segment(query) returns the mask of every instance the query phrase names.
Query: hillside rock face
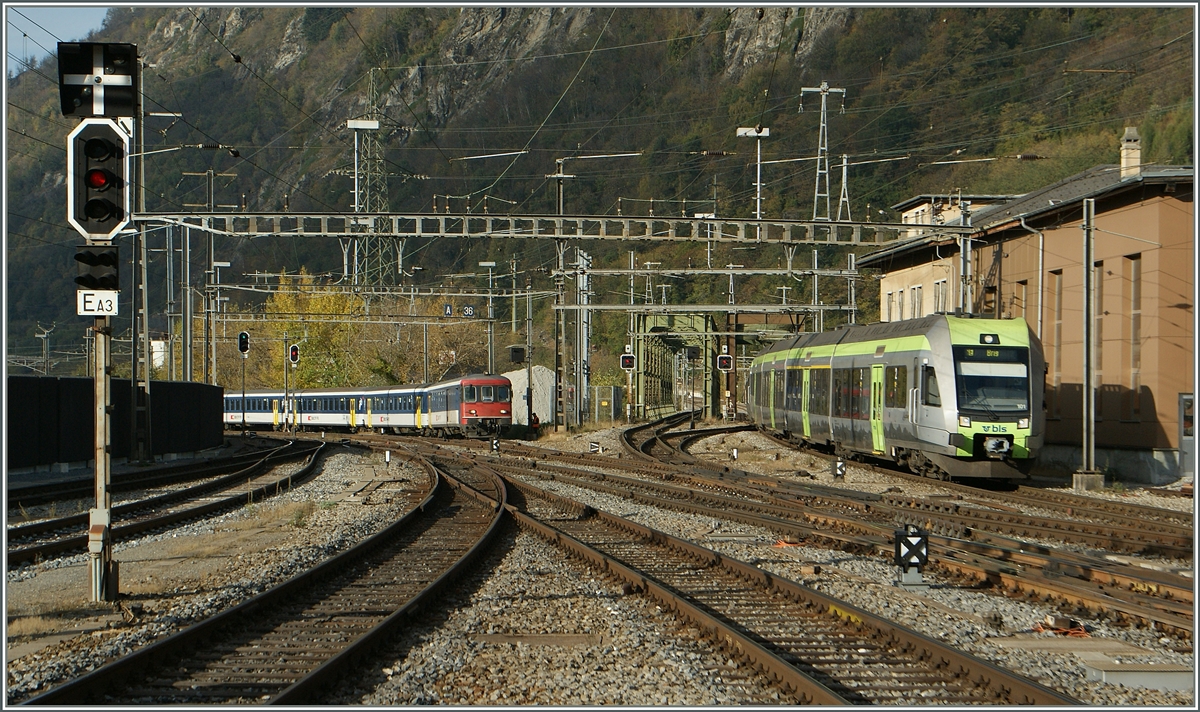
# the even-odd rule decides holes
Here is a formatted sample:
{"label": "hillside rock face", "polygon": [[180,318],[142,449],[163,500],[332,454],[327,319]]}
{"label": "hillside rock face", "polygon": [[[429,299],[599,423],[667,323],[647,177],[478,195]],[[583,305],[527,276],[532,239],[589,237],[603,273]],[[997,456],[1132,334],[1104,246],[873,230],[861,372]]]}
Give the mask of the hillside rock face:
{"label": "hillside rock face", "polygon": [[[511,60],[552,53],[572,43],[582,35],[599,30],[592,8],[494,8],[463,8],[456,24],[443,42],[439,55],[440,65],[436,80],[427,86],[427,108],[440,124],[480,102],[491,87],[502,85],[518,66]],[[399,82],[392,91],[411,103],[417,98],[424,85],[420,69],[410,73],[410,81]]]}
{"label": "hillside rock face", "polygon": [[725,34],[725,61],[724,78],[736,81],[751,67],[761,62],[771,62],[779,52],[790,54],[794,42],[784,36],[789,30],[789,26],[804,10],[800,8],[750,8],[742,7],[731,10],[730,22]]}
{"label": "hillside rock face", "polygon": [[[476,7],[461,9],[433,55],[406,69],[391,72],[391,84],[382,88],[385,105],[427,108],[434,125],[443,125],[482,102],[488,92],[504,85],[523,65],[515,60],[590,47],[610,16],[611,10],[588,7]],[[164,8],[154,26],[140,42],[143,55],[164,70],[212,60],[250,38],[274,38],[267,56],[247,54],[246,63],[258,72],[288,73],[322,46],[305,38],[305,10],[301,8],[254,9],[234,7],[230,8]],[[787,64],[801,66],[820,36],[843,29],[851,17],[852,9],[823,7],[736,7],[696,10],[702,30],[728,18],[724,36],[722,79],[739,82],[750,68],[761,63],[775,63],[782,72]],[[610,29],[599,45],[611,45],[615,40]],[[346,97],[353,104],[363,105],[367,96]]]}
{"label": "hillside rock face", "polygon": [[804,66],[818,41],[830,33],[844,31],[853,17],[853,9],[844,7],[812,7],[804,9],[804,18],[803,29],[796,44],[794,54],[794,61],[797,66]]}

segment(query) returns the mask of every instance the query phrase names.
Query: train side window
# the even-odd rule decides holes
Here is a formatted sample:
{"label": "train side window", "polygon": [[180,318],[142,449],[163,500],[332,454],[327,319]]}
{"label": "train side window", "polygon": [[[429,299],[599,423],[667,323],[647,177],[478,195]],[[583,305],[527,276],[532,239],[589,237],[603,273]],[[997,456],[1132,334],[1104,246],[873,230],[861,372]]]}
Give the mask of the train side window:
{"label": "train side window", "polygon": [[923,369],[923,382],[922,386],[923,400],[924,404],[930,406],[941,406],[940,392],[937,383],[935,371],[934,367],[925,366]]}
{"label": "train side window", "polygon": [[488,385],[480,387],[481,394],[483,402],[493,402],[494,398],[493,387]]}
{"label": "train side window", "polygon": [[885,375],[885,383],[886,387],[885,402],[885,407],[906,407],[907,401],[907,367],[903,366],[887,367]]}
{"label": "train side window", "polygon": [[[869,394],[868,389],[864,388],[864,373],[867,369],[859,368],[851,369],[850,394],[850,417],[856,419],[864,419],[867,414],[867,407],[866,398]],[[865,382],[869,385],[869,380]]]}

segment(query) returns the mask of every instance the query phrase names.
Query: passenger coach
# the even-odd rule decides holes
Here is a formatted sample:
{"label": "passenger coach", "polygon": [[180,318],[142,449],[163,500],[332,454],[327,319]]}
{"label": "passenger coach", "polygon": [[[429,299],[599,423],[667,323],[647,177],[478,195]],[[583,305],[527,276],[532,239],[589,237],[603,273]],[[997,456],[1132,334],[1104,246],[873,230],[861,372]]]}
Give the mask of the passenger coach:
{"label": "passenger coach", "polygon": [[[332,429],[390,431],[394,433],[431,433],[485,436],[501,434],[512,422],[511,383],[504,376],[473,374],[429,385],[364,388],[299,389],[285,395],[282,391],[266,390],[247,391],[244,398],[246,428],[323,430]],[[240,393],[225,396],[225,423],[227,428],[239,428],[243,421],[243,399]]]}
{"label": "passenger coach", "polygon": [[747,378],[749,419],[762,428],[796,440],[831,446],[839,454],[871,456],[891,460],[927,476],[945,479],[950,477],[1015,479],[1026,477],[1044,437],[1044,359],[1041,346],[1024,319],[1000,320],[944,315],[934,315],[905,321],[846,327],[830,332],[803,335],[776,343],[754,359]]}

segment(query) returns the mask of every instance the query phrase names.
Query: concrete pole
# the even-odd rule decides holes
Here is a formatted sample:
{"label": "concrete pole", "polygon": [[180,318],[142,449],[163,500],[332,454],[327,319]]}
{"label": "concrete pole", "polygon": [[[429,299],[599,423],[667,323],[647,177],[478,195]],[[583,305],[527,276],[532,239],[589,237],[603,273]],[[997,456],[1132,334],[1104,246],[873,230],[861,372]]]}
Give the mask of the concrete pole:
{"label": "concrete pole", "polygon": [[526,390],[527,412],[527,428],[532,426],[533,407],[532,370],[532,296],[531,279],[527,277],[526,286],[526,342],[527,386]]}
{"label": "concrete pole", "polygon": [[1095,199],[1085,199],[1083,203],[1083,304],[1082,327],[1083,372],[1082,383],[1082,445],[1081,468],[1074,475],[1074,489],[1100,489],[1103,485],[1103,475],[1095,470],[1095,339],[1094,240]]}
{"label": "concrete pole", "polygon": [[96,505],[89,513],[89,529],[88,540],[91,601],[98,602],[115,600],[118,587],[113,567],[110,529],[111,519],[109,487],[111,483],[110,452],[109,446],[111,431],[110,415],[111,397],[110,367],[111,341],[111,317],[96,317],[94,324],[95,357],[92,375],[94,388],[94,484]]}

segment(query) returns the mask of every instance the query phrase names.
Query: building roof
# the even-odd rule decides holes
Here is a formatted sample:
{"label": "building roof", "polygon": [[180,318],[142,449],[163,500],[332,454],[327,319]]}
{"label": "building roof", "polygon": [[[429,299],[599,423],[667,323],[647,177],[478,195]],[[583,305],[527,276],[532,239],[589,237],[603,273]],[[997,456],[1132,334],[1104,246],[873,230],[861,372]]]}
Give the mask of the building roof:
{"label": "building roof", "polygon": [[933,203],[939,201],[959,200],[967,202],[993,203],[1007,201],[1021,197],[1020,195],[996,194],[975,194],[943,193],[941,194],[922,194],[913,196],[890,207],[893,211],[902,212],[925,203]]}
{"label": "building roof", "polygon": [[[1045,187],[1017,197],[1009,202],[984,208],[970,214],[970,224],[984,234],[1024,218],[1028,220],[1066,210],[1088,198],[1095,198],[1147,184],[1191,183],[1194,179],[1194,166],[1165,166],[1143,165],[1139,174],[1121,179],[1119,165],[1099,165]],[[880,266],[896,256],[938,245],[953,245],[957,243],[953,236],[937,234],[922,236],[894,243],[884,248],[859,257],[855,264],[860,267]]]}
{"label": "building roof", "polygon": [[1000,225],[1022,218],[1030,219],[1046,213],[1056,212],[1088,198],[1095,198],[1143,184],[1162,184],[1182,181],[1189,182],[1193,180],[1194,171],[1192,166],[1144,166],[1138,174],[1121,179],[1119,165],[1099,165],[1038,190],[1028,193],[1009,203],[984,209],[972,215],[971,224],[985,232]]}

